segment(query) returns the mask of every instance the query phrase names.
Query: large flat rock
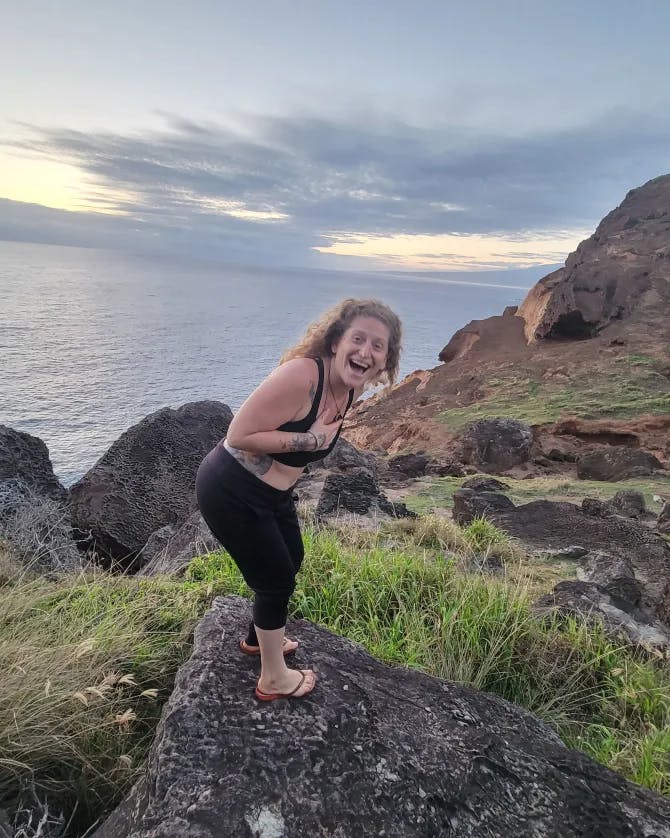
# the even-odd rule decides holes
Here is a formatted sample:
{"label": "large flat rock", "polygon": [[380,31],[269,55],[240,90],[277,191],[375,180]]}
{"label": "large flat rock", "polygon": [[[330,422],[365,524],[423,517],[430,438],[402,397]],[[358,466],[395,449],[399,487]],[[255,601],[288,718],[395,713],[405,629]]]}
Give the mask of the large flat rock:
{"label": "large flat rock", "polygon": [[527,711],[495,697],[416,672],[382,665],[354,644],[304,621],[290,627],[302,642],[295,666],[311,664],[320,677],[315,691],[305,699],[261,704],[252,696],[259,661],[240,656],[236,643],[250,612],[248,602],[238,598],[218,599],[197,628],[193,655],[178,673],[174,691],[164,710],[145,773],[126,800],[95,833],[95,838],[220,838],[224,836],[275,838],[386,836],[443,836],[471,838],[495,836],[573,838],[616,836],[623,838],[670,837],[670,801],[627,781],[578,752],[565,748],[549,728]]}

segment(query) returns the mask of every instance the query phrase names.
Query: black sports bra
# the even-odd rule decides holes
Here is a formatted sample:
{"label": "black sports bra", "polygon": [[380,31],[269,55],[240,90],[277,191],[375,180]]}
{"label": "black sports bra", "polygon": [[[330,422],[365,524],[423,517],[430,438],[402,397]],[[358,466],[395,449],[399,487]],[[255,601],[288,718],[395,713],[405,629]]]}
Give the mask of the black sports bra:
{"label": "black sports bra", "polygon": [[[321,356],[313,359],[317,363],[318,373],[318,383],[315,395],[310,409],[307,415],[301,419],[287,422],[281,425],[277,430],[298,433],[306,433],[314,423],[316,419],[323,392],[324,378],[324,364]],[[330,445],[327,449],[312,451],[304,451],[273,453],[268,455],[274,459],[286,465],[297,467],[303,467],[309,463],[325,458],[333,449],[340,435],[341,426]],[[353,402],[354,391],[353,389],[349,391],[348,402],[344,412],[344,417]]]}

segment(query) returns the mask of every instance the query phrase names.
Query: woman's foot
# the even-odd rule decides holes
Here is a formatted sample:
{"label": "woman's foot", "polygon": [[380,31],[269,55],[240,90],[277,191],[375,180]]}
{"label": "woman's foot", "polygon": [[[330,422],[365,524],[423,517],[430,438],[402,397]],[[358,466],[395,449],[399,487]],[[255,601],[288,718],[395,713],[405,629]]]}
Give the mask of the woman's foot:
{"label": "woman's foot", "polygon": [[[260,646],[250,644],[244,639],[242,639],[239,644],[241,650],[245,655],[256,656],[260,655]],[[291,654],[296,651],[299,645],[298,641],[284,637],[283,641],[282,650],[284,656]]]}
{"label": "woman's foot", "polygon": [[309,693],[314,689],[316,681],[315,673],[311,670],[298,670],[286,669],[285,675],[278,679],[273,680],[261,678],[256,687],[256,695],[260,700],[269,701],[281,698],[299,698]]}

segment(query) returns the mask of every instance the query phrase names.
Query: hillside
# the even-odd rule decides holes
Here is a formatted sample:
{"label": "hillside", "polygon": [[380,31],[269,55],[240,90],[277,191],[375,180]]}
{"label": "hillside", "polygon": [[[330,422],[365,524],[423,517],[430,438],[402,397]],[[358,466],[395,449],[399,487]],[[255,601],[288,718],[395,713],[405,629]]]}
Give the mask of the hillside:
{"label": "hillside", "polygon": [[[357,405],[345,436],[360,447],[392,453],[419,452],[448,456],[454,454],[459,432],[473,420],[490,417],[516,418],[533,426],[537,451],[578,446],[585,442],[621,444],[648,450],[667,466],[670,457],[670,177],[665,174],[628,193],[623,202],[603,219],[592,236],[569,255],[564,267],[539,280],[518,308],[508,308],[501,315],[471,322],[457,332],[439,353],[440,364],[431,370],[416,370],[390,391]],[[554,467],[529,464],[528,473],[545,473]]]}

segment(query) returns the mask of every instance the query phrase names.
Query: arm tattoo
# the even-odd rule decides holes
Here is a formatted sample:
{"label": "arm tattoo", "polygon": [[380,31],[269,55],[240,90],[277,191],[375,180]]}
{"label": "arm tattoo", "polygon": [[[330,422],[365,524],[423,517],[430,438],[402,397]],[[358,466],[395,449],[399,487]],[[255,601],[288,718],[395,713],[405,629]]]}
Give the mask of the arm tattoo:
{"label": "arm tattoo", "polygon": [[280,444],[280,449],[288,451],[309,451],[316,450],[314,444],[314,439],[317,439],[317,447],[322,446],[321,435],[309,433],[298,433],[293,435],[290,439],[282,440]]}

